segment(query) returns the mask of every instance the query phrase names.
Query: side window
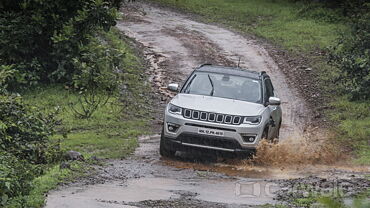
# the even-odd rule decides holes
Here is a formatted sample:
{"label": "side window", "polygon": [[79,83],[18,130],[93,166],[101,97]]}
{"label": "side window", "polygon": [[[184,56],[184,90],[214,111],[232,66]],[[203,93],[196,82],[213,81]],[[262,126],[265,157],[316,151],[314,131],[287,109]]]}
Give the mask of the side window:
{"label": "side window", "polygon": [[266,103],[268,101],[269,97],[273,97],[274,95],[274,90],[270,79],[265,79],[266,94],[265,99]]}

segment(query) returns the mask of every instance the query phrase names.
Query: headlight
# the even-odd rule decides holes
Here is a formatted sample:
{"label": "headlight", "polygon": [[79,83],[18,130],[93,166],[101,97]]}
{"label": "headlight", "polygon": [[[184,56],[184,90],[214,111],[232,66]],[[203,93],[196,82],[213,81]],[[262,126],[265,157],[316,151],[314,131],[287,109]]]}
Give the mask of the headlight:
{"label": "headlight", "polygon": [[262,117],[260,116],[247,116],[244,118],[244,122],[243,123],[251,124],[256,125],[260,123],[262,119]]}
{"label": "headlight", "polygon": [[182,108],[174,105],[173,104],[169,104],[168,109],[169,112],[173,114],[177,114],[181,115],[182,113]]}

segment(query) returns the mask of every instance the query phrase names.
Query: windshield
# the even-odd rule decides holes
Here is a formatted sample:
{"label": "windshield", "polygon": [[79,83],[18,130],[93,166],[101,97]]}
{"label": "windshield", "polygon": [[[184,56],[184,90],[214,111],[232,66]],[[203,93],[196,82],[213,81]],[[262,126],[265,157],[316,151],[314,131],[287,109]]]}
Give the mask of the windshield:
{"label": "windshield", "polygon": [[222,74],[213,73],[197,72],[190,78],[186,86],[184,87],[182,92],[188,94],[193,94],[211,96],[240,100],[257,103],[261,103],[261,85],[259,80],[257,80],[245,77]]}

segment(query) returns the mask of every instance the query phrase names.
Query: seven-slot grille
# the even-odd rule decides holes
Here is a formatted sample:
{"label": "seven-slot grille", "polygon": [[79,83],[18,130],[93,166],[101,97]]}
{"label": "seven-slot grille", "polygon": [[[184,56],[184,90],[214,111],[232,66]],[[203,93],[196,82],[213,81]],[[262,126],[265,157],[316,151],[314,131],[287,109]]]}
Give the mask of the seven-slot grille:
{"label": "seven-slot grille", "polygon": [[241,124],[243,117],[234,115],[221,114],[209,112],[200,111],[188,109],[184,109],[183,112],[183,116],[186,118],[196,120],[206,121],[215,123],[219,123],[228,124],[237,125]]}

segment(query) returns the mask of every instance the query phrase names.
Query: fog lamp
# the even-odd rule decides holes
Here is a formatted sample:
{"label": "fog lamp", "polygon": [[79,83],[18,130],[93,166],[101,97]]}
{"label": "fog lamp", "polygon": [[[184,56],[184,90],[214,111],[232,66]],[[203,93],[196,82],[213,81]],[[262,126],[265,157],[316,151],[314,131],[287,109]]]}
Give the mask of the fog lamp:
{"label": "fog lamp", "polygon": [[169,132],[171,132],[175,133],[178,129],[180,126],[181,125],[171,123],[167,123],[167,127]]}
{"label": "fog lamp", "polygon": [[255,135],[242,135],[243,141],[246,143],[253,143],[255,141],[256,137]]}

